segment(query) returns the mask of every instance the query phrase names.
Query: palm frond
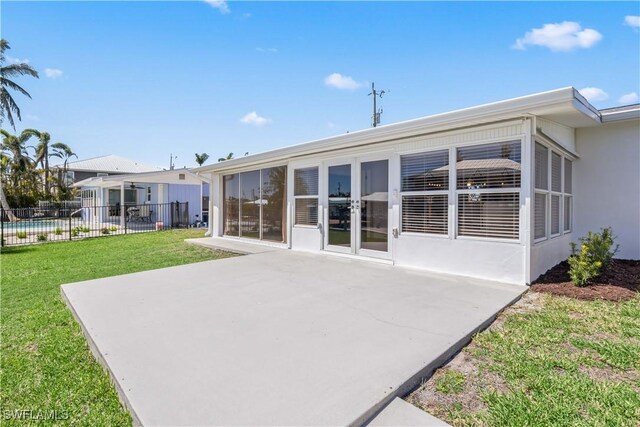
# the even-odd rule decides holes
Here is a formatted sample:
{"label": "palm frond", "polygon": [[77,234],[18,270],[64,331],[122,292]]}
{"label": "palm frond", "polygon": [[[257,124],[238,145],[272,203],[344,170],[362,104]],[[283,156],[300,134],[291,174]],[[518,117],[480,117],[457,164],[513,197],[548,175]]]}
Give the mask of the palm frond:
{"label": "palm frond", "polygon": [[0,67],[0,74],[4,77],[22,76],[27,75],[37,78],[39,78],[38,72],[32,67],[26,63],[16,63]]}

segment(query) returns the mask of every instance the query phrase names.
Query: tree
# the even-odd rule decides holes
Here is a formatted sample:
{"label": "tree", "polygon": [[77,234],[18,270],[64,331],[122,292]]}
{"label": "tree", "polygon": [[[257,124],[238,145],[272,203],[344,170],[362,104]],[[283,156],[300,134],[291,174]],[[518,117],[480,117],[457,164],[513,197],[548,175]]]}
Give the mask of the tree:
{"label": "tree", "polygon": [[27,91],[9,78],[24,76],[26,75],[39,78],[37,71],[26,63],[20,63],[6,64],[5,50],[10,49],[9,43],[4,39],[0,39],[0,126],[6,117],[15,131],[15,124],[13,114],[15,114],[18,120],[21,120],[21,114],[20,109],[8,90],[12,90],[31,98],[31,96]]}
{"label": "tree", "polygon": [[49,159],[52,155],[49,153],[50,145],[50,134],[46,132],[41,132],[34,129],[27,129],[23,132],[28,132],[30,133],[39,139],[39,143],[35,148],[35,158],[34,160],[36,164],[40,164],[44,172],[44,184],[45,192],[47,196],[50,194],[50,176]]}
{"label": "tree", "polygon": [[67,187],[67,183],[65,182],[65,178],[68,166],[68,161],[73,157],[78,157],[67,144],[59,142],[51,145],[52,151],[53,149],[51,156],[59,158],[63,161],[63,167],[62,171],[58,170],[58,187],[63,190]]}
{"label": "tree", "polygon": [[[35,164],[26,152],[26,141],[34,135],[26,130],[19,135],[13,135],[5,130],[0,129],[0,133],[2,136],[2,154],[5,174],[11,181],[13,190],[18,193],[20,181],[28,175],[33,176],[29,173]],[[3,176],[0,176],[0,202],[4,210],[7,211],[10,221],[14,221],[17,219],[11,211],[4,191]]]}
{"label": "tree", "polygon": [[234,154],[231,151],[226,157],[222,157],[218,159],[218,162],[220,162],[233,159]]}
{"label": "tree", "polygon": [[196,163],[200,166],[201,166],[208,160],[210,156],[206,153],[202,153],[202,154],[195,153],[195,157]]}

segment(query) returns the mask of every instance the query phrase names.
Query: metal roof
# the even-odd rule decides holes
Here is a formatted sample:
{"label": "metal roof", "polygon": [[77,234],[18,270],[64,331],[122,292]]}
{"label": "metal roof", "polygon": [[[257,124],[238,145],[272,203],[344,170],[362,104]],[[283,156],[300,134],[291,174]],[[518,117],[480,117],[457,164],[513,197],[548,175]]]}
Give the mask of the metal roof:
{"label": "metal roof", "polygon": [[[151,166],[129,159],[115,155],[108,155],[70,162],[67,163],[67,169],[71,171],[85,171],[111,173],[136,173],[160,171],[164,169],[155,166]],[[61,167],[64,165],[60,164],[55,167]]]}

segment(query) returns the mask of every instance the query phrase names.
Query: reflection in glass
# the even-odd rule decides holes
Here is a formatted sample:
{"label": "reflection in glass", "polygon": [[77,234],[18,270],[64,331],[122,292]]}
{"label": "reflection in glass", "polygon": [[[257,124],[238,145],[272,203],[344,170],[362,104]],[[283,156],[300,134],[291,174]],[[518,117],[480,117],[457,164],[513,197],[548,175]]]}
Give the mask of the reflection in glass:
{"label": "reflection in glass", "polygon": [[285,242],[285,232],[286,228],[285,224],[286,200],[286,166],[281,166],[261,170],[262,180],[262,239],[279,242]]}
{"label": "reflection in glass", "polygon": [[259,239],[260,235],[259,222],[260,224],[260,208],[264,201],[261,197],[260,188],[260,170],[245,172],[240,174],[240,236]]}
{"label": "reflection in glass", "polygon": [[331,245],[351,247],[351,210],[350,206],[351,190],[351,165],[342,165],[329,167],[329,226],[328,243]]}
{"label": "reflection in glass", "polygon": [[238,193],[239,189],[238,174],[233,174],[231,175],[227,175],[223,177],[223,197],[224,203],[223,210],[224,217],[223,232],[225,235],[238,236],[239,230],[238,224],[239,214],[239,195]]}
{"label": "reflection in glass", "polygon": [[361,248],[365,249],[381,251],[387,251],[388,241],[388,160],[382,160],[370,162],[362,162],[361,167],[361,227],[360,231],[361,237]]}

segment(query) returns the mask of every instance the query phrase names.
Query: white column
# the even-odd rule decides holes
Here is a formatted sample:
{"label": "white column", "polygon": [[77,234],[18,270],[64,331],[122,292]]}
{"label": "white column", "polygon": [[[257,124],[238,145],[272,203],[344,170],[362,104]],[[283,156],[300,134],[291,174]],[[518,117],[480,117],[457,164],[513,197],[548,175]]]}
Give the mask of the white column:
{"label": "white column", "polygon": [[126,216],[125,199],[125,183],[124,180],[121,184],[120,206],[120,212],[121,216],[120,223],[121,227],[125,227]]}

